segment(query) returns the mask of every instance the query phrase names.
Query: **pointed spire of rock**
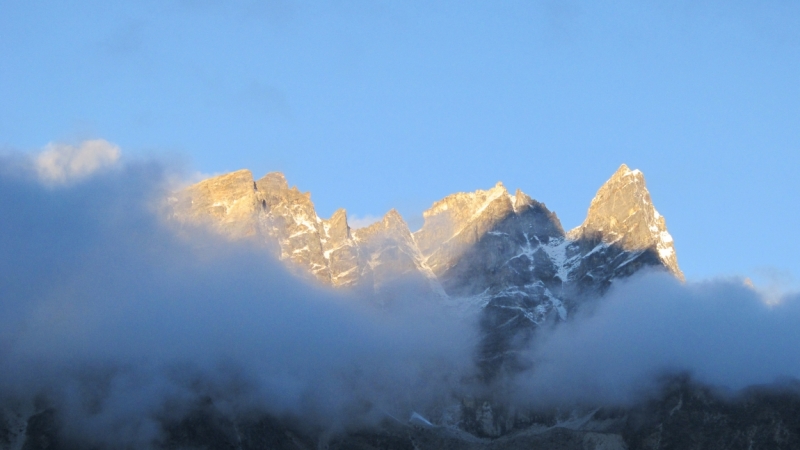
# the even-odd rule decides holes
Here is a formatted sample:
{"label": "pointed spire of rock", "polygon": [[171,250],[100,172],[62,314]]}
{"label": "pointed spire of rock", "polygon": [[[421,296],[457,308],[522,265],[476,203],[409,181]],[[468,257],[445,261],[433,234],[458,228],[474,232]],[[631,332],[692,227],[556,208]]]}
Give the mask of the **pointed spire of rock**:
{"label": "pointed spire of rock", "polygon": [[409,229],[405,221],[400,214],[396,209],[392,208],[391,210],[386,213],[382,219],[383,223],[386,229],[393,228],[400,228],[405,230]]}
{"label": "pointed spire of rock", "polygon": [[334,212],[330,219],[324,221],[323,220],[326,238],[333,243],[338,243],[350,238],[350,229],[347,220],[346,209],[340,208]]}
{"label": "pointed spire of rock", "polygon": [[283,173],[279,172],[272,172],[267,174],[259,180],[258,179],[257,185],[260,190],[272,191],[273,190],[285,190],[289,189],[288,183]]}
{"label": "pointed spire of rock", "polygon": [[667,230],[664,218],[655,209],[641,171],[629,169],[628,165],[622,164],[609,180],[600,188],[592,201],[586,218],[582,225],[569,233],[572,239],[599,239],[606,243],[617,245],[627,251],[654,250],[665,267],[682,280],[683,275],[678,266],[672,238]]}
{"label": "pointed spire of rock", "polygon": [[347,214],[345,210],[340,208],[334,212],[330,219],[321,221],[322,227],[322,241],[324,256],[327,261],[331,277],[331,283],[335,286],[351,286],[357,284],[361,275],[358,250],[356,245],[352,238],[349,226],[347,222]]}
{"label": "pointed spire of rock", "polygon": [[364,241],[373,240],[379,237],[382,238],[387,235],[394,237],[401,237],[406,240],[411,240],[411,233],[405,221],[396,209],[392,209],[385,214],[381,220],[363,228],[353,231],[356,235],[356,239]]}
{"label": "pointed spire of rock", "polygon": [[529,196],[523,192],[518,188],[515,193],[513,197],[514,204],[513,205],[515,211],[518,211],[527,206],[534,204],[534,200]]}

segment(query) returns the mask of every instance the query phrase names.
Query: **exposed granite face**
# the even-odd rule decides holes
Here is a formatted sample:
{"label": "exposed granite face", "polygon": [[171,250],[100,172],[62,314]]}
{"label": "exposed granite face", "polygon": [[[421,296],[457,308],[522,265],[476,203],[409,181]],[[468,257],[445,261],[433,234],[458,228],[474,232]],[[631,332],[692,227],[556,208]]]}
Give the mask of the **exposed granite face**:
{"label": "exposed granite face", "polygon": [[566,234],[554,212],[519,190],[511,195],[500,182],[488,190],[453,194],[435,203],[424,214],[424,226],[413,235],[399,214],[392,209],[380,222],[359,230],[350,230],[345,210],[337,210],[329,220],[318,218],[309,194],[290,187],[282,173],[271,173],[254,183],[250,172],[244,170],[206,180],[177,194],[173,203],[176,217],[185,221],[210,223],[215,230],[236,238],[258,238],[274,248],[277,256],[299,272],[310,274],[321,283],[339,287],[365,286],[377,289],[393,280],[413,278],[429,280],[430,290],[451,299],[452,304],[496,309],[501,323],[520,321],[537,324],[555,316],[563,320],[582,297],[601,295],[615,279],[631,275],[643,267],[663,267],[682,279],[672,241],[662,216],[654,209],[642,174],[623,165],[593,198],[585,223]]}
{"label": "exposed granite face", "polygon": [[424,225],[413,235],[397,210],[389,211],[381,221],[361,229],[350,230],[345,210],[337,210],[329,220],[318,218],[309,194],[290,187],[281,173],[271,173],[254,183],[249,171],[240,171],[201,182],[176,195],[175,215],[183,220],[211,222],[215,229],[235,238],[257,238],[276,249],[276,255],[291,267],[329,286],[365,289],[400,296],[410,293],[437,294],[455,308],[480,310],[483,335],[479,358],[487,380],[507,371],[519,370],[513,346],[524,346],[535,327],[547,321],[564,321],[588,297],[600,297],[615,279],[624,278],[646,267],[663,268],[682,278],[672,241],[662,217],[654,208],[642,174],[623,165],[597,192],[583,224],[566,234],[556,214],[518,189],[512,196],[501,182],[487,190],[454,194],[434,203],[424,214]]}
{"label": "exposed granite face", "polygon": [[[425,215],[425,225],[414,235],[418,243],[423,242],[425,261],[442,281],[448,294],[458,297],[495,294],[511,286],[521,287],[544,280],[552,286],[557,271],[552,261],[540,247],[565,238],[559,219],[543,205],[518,190],[515,195],[511,196],[499,182],[493,189],[472,194],[456,194],[436,203]],[[464,198],[475,200],[470,204],[465,205]],[[443,234],[442,229],[450,231]]]}
{"label": "exposed granite face", "polygon": [[684,277],[678,265],[672,237],[667,230],[664,217],[659,214],[652,203],[642,172],[629,169],[624,163],[609,180],[600,188],[592,201],[586,218],[583,224],[570,232],[570,238],[577,241],[596,242],[616,247],[628,253],[651,252],[657,261],[682,281]]}
{"label": "exposed granite face", "polygon": [[260,239],[273,248],[281,259],[293,262],[292,268],[305,267],[311,275],[324,282],[330,282],[330,273],[323,257],[323,252],[319,236],[320,226],[308,194],[302,194],[294,188],[290,190],[282,174],[271,173],[255,183],[250,170],[241,170],[202,181],[175,194],[172,200],[173,216],[181,221],[207,225],[218,232],[234,239]]}
{"label": "exposed granite face", "polygon": [[361,275],[361,263],[357,244],[353,238],[347,219],[346,211],[340,208],[327,220],[322,220],[323,234],[321,239],[324,252],[323,256],[327,259],[331,278],[331,284],[336,287],[354,286],[359,283]]}
{"label": "exposed granite face", "polygon": [[415,240],[428,265],[436,275],[448,278],[459,269],[453,270],[466,259],[474,259],[477,246],[489,236],[494,236],[517,243],[515,250],[525,243],[524,235],[537,236],[545,242],[549,242],[551,238],[563,237],[564,233],[558,218],[541,203],[537,202],[518,190],[512,196],[501,183],[497,183],[493,188],[485,191],[479,190],[473,193],[459,193],[451,195],[437,202],[428,210],[424,212],[424,226],[414,234]]}
{"label": "exposed granite face", "polygon": [[292,262],[294,267],[307,271],[320,281],[327,284],[331,283],[331,271],[323,250],[322,239],[324,232],[323,224],[316,214],[314,206],[310,199],[310,193],[302,193],[295,187],[290,189],[283,174],[275,172],[266,175],[255,183],[255,195],[260,206],[257,217],[261,237],[268,241],[277,242],[280,249],[280,259]]}
{"label": "exposed granite face", "polygon": [[295,187],[290,188],[284,176],[279,173],[269,173],[255,183],[249,171],[242,170],[203,181],[178,193],[172,198],[173,216],[179,221],[208,225],[222,234],[235,239],[257,239],[273,250],[278,258],[289,263],[288,267],[302,274],[310,275],[321,283],[338,287],[368,286],[377,290],[387,283],[402,279],[423,279],[429,291],[440,292],[441,288],[432,273],[425,265],[407,225],[398,212],[393,209],[379,222],[355,232],[348,226],[346,210],[339,209],[327,220],[318,217],[309,193],[302,193]]}
{"label": "exposed granite face", "polygon": [[234,238],[250,237],[257,235],[256,214],[258,201],[253,178],[250,170],[241,170],[215,177],[202,181],[175,194],[172,203],[174,215],[182,220],[206,224],[218,231]]}
{"label": "exposed granite face", "polygon": [[480,238],[493,229],[500,222],[513,213],[513,202],[502,183],[498,183],[494,188],[485,191],[479,190],[473,193],[459,193],[451,195],[433,204],[431,208],[423,213],[424,225],[414,236],[420,252],[424,255],[427,265],[438,275],[445,273],[456,264],[463,254],[478,242]]}

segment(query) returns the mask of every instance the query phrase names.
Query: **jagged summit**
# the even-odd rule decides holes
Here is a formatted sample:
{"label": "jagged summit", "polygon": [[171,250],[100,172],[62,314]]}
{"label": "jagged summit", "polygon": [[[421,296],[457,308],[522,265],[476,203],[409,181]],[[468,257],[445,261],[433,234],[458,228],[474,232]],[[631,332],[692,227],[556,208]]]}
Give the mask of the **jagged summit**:
{"label": "jagged summit", "polygon": [[642,171],[632,170],[623,163],[609,180],[600,188],[592,201],[583,224],[569,232],[571,239],[598,240],[610,245],[616,245],[627,251],[633,252],[653,250],[665,267],[682,280],[683,275],[678,266],[672,238],[667,230],[665,220],[654,207]]}
{"label": "jagged summit", "polygon": [[268,190],[288,190],[289,188],[288,183],[283,173],[279,172],[272,172],[267,174],[259,180],[257,184],[261,184],[265,188]]}
{"label": "jagged summit", "polygon": [[204,180],[187,188],[176,196],[173,206],[174,215],[183,220],[208,224],[218,231],[235,238],[252,236],[256,233],[255,224],[252,215],[256,205],[256,198],[254,192],[254,183],[252,173],[246,169],[236,171]]}
{"label": "jagged summit", "polygon": [[[514,292],[517,299],[523,298],[540,312],[525,317],[536,323],[576,292],[603,292],[613,279],[630,275],[644,266],[663,266],[681,279],[672,241],[663,219],[653,207],[642,173],[623,164],[600,189],[592,202],[585,223],[566,234],[557,216],[544,205],[518,189],[512,195],[500,181],[489,189],[452,194],[436,202],[423,215],[425,224],[413,234],[399,213],[392,209],[378,222],[360,229],[350,229],[345,209],[338,210],[328,219],[318,218],[310,194],[291,187],[282,173],[271,172],[255,182],[249,170],[242,170],[205,180],[175,195],[174,216],[183,221],[210,223],[215,230],[234,238],[259,238],[272,248],[280,259],[291,262],[290,266],[313,277],[324,284],[340,287],[370,285],[377,289],[398,277],[413,274],[435,281],[432,285],[438,293],[443,287],[448,296],[473,297],[482,305],[504,292]],[[543,301],[551,306],[540,309]]]}
{"label": "jagged summit", "polygon": [[240,171],[206,180],[176,194],[175,217],[185,221],[211,223],[216,230],[235,238],[259,239],[293,270],[329,286],[381,292],[375,299],[399,298],[409,295],[438,295],[447,304],[461,309],[480,309],[483,335],[479,353],[482,375],[487,381],[500,372],[518,367],[517,351],[539,324],[567,320],[585,300],[603,295],[613,282],[648,267],[665,269],[682,278],[665,220],[654,209],[642,173],[623,165],[597,192],[583,224],[566,234],[556,214],[517,188],[512,196],[501,182],[486,190],[452,194],[434,203],[423,215],[425,224],[413,235],[398,211],[392,209],[379,221],[361,229],[350,229],[345,209],[338,210],[328,219],[318,218],[309,194],[290,187],[283,175],[273,171],[254,183],[250,171]]}
{"label": "jagged summit", "polygon": [[487,190],[478,190],[473,192],[452,194],[435,203],[423,213],[424,223],[421,229],[414,233],[414,238],[428,265],[438,275],[444,273],[453,266],[461,255],[499,225],[503,221],[521,212],[522,208],[531,205],[532,200],[519,190],[512,197],[501,182]]}

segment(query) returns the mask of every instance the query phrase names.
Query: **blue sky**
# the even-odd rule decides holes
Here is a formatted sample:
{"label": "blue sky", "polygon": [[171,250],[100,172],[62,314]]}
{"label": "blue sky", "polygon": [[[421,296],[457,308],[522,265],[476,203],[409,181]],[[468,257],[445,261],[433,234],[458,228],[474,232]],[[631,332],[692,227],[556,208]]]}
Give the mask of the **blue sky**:
{"label": "blue sky", "polygon": [[792,1],[616,1],[394,2],[196,1],[38,2],[7,0],[0,4],[0,146],[8,150],[38,151],[48,143],[102,138],[119,145],[127,156],[151,155],[184,161],[189,170],[214,174],[249,167],[257,177],[277,169],[312,197],[322,217],[343,206],[354,216],[380,215],[394,206],[415,225],[421,212],[434,201],[453,192],[488,188],[501,179],[509,189],[519,188],[556,211],[567,229],[580,223],[597,188],[624,162],[644,172],[653,198],[674,237],[680,265],[690,280],[720,275],[746,275],[792,283],[800,277],[798,214],[800,146],[800,3]]}

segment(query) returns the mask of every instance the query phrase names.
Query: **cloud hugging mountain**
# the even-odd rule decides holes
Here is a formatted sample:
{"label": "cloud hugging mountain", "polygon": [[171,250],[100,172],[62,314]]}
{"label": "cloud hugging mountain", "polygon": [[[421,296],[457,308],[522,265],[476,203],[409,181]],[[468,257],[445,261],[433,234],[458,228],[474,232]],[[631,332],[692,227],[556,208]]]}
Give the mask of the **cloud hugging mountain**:
{"label": "cloud hugging mountain", "polygon": [[[716,389],[738,389],[800,374],[793,352],[800,316],[796,295],[769,299],[737,279],[684,283],[665,221],[653,206],[641,172],[622,166],[599,190],[582,225],[567,233],[553,212],[520,191],[512,193],[499,183],[491,189],[451,195],[431,205],[421,229],[412,232],[395,210],[367,227],[351,229],[343,209],[328,219],[318,218],[309,195],[290,187],[283,176],[274,172],[257,181],[245,170],[175,189],[173,172],[161,162],[116,160],[82,169],[60,183],[41,175],[38,156],[12,155],[0,159],[0,237],[0,362],[5,369],[0,375],[0,448],[240,448],[475,448],[687,448],[683,435],[704,448],[747,448],[747,442],[790,446],[800,441],[795,410],[800,403],[792,381],[770,387],[721,396]],[[85,161],[85,152],[112,155],[116,146],[99,145],[49,146]]]}

